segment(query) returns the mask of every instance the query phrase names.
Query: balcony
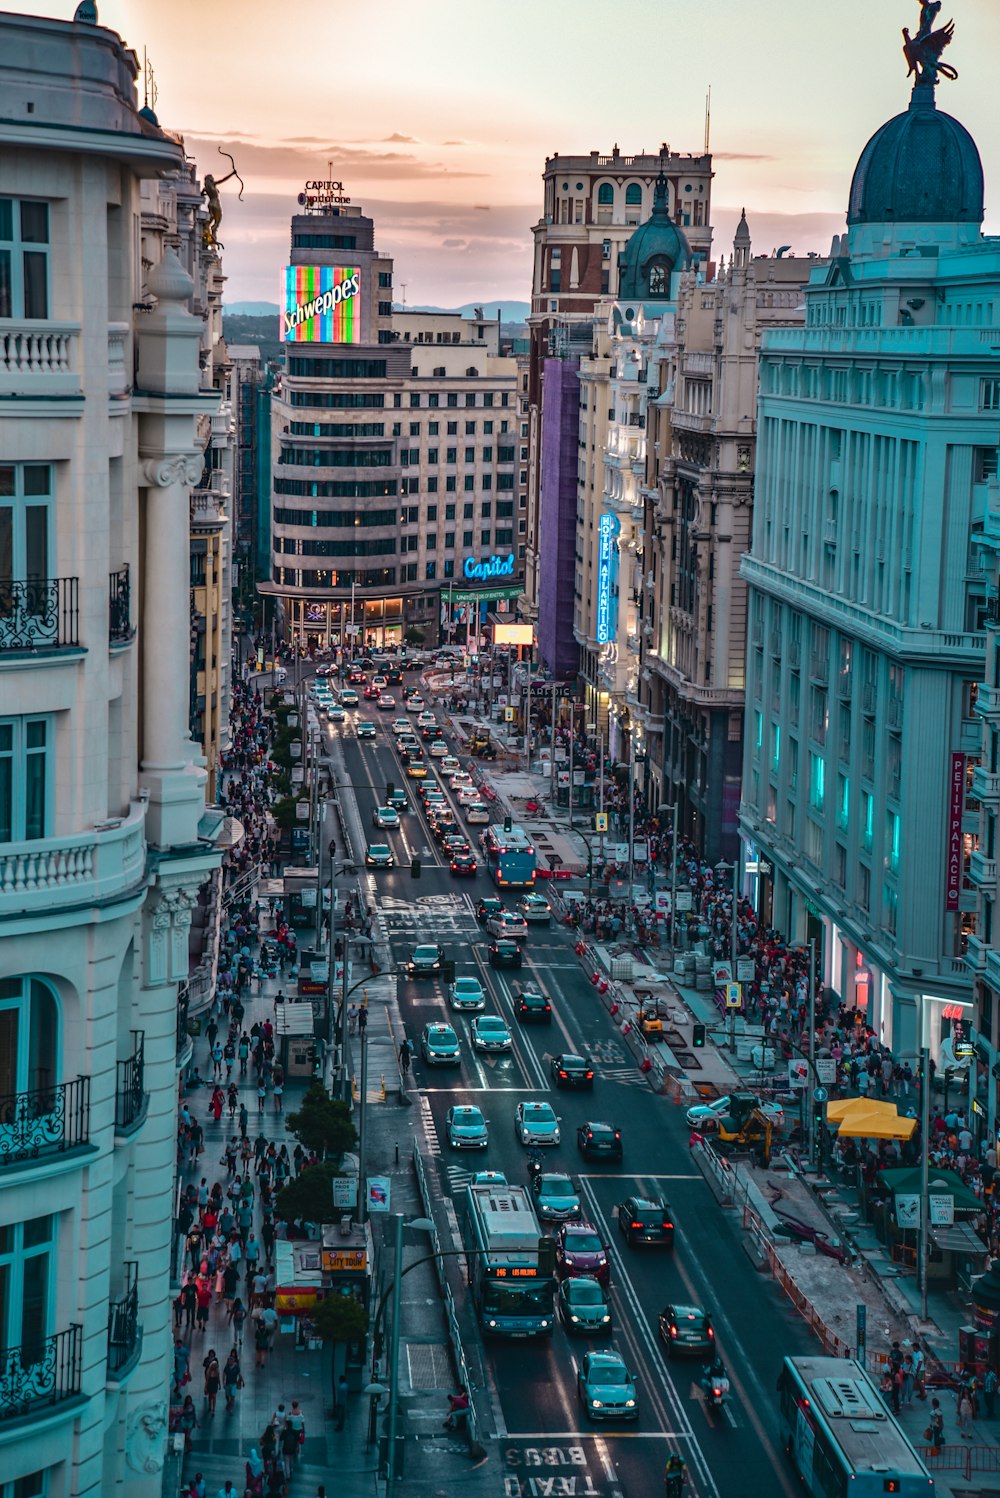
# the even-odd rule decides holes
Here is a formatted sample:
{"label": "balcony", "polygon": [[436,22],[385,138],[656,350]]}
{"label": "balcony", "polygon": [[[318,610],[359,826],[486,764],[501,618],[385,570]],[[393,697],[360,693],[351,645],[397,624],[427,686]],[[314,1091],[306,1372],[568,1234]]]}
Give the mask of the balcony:
{"label": "balcony", "polygon": [[127,1135],[134,1131],[144,1118],[148,1100],[144,1087],[144,1032],[132,1030],[133,1050],[129,1057],[116,1063],[115,1135]]}
{"label": "balcony", "polygon": [[810,659],[810,678],[820,684],[827,684],[829,671],[828,657],[813,653]]}
{"label": "balcony", "polygon": [[128,644],[134,639],[136,631],[131,623],[130,570],[128,564],[109,575],[109,644],[114,645]]}
{"label": "balcony", "polygon": [[138,1317],[138,1265],[136,1261],[125,1261],[125,1292],[120,1299],[111,1301],[109,1305],[107,1366],[109,1379],[118,1383],[136,1362],[142,1341],[142,1332]]}
{"label": "balcony", "polygon": [[975,886],[989,893],[995,893],[997,885],[997,868],[995,858],[989,858],[980,850],[974,850],[970,855],[969,876]]}
{"label": "balcony", "polygon": [[0,397],[19,397],[62,398],[82,395],[79,375],[75,367],[80,324],[32,321],[16,322],[5,319],[0,327]]}
{"label": "balcony", "polygon": [[117,898],[138,886],[145,876],[146,850],[144,832],[145,806],[134,802],[128,815],[64,837],[38,839],[0,845],[0,920],[36,913],[50,915],[61,909]]}
{"label": "balcony", "polygon": [[113,322],[108,324],[108,395],[111,400],[122,401],[130,395],[132,386],[129,351],[129,339],[130,325],[126,323]]}
{"label": "balcony", "polygon": [[0,659],[20,652],[34,654],[41,651],[79,648],[78,578],[59,579],[0,580]]}
{"label": "balcony", "polygon": [[837,677],[837,695],[841,700],[850,701],[852,696],[853,686],[853,672],[851,667],[839,669]]}
{"label": "balcony", "polygon": [[986,683],[979,683],[974,710],[977,715],[990,720],[1000,720],[1000,688],[992,686]]}
{"label": "balcony", "polygon": [[987,957],[987,945],[982,937],[971,932],[967,939],[966,960],[968,967],[974,975],[985,972]]}
{"label": "balcony", "polygon": [[994,808],[1000,805],[1000,773],[987,770],[983,765],[974,766],[970,790],[972,798]]}
{"label": "balcony", "polygon": [[30,1165],[57,1155],[85,1148],[89,1143],[90,1103],[90,1077],[79,1077],[75,1080],[46,1088],[0,1096],[0,1172],[15,1167]]}
{"label": "balcony", "polygon": [[886,716],[887,726],[893,730],[901,730],[903,715],[903,703],[899,697],[893,697],[888,700]]}
{"label": "balcony", "polygon": [[47,1338],[35,1338],[17,1347],[5,1350],[0,1361],[0,1422],[37,1416],[44,1410],[81,1395],[82,1327],[72,1323],[66,1331]]}

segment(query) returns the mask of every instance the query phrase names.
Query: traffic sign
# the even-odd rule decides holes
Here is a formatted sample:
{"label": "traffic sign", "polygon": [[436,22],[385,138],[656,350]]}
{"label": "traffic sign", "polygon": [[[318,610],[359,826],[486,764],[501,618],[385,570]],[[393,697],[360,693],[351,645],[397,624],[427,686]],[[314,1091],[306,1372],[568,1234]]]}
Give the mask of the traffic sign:
{"label": "traffic sign", "polygon": [[714,986],[721,987],[733,980],[733,974],[731,964],[727,961],[714,962],[712,970]]}
{"label": "traffic sign", "polygon": [[742,1000],[742,984],[738,982],[728,982],[725,986],[725,999],[727,1008],[740,1008]]}
{"label": "traffic sign", "polygon": [[822,1087],[816,1087],[813,1091],[813,1100],[818,1104],[824,1104],[828,1099],[828,1092],[826,1088]]}
{"label": "traffic sign", "polygon": [[608,828],[608,814],[605,812],[597,812],[594,816],[594,827],[596,832],[601,833],[607,832]]}

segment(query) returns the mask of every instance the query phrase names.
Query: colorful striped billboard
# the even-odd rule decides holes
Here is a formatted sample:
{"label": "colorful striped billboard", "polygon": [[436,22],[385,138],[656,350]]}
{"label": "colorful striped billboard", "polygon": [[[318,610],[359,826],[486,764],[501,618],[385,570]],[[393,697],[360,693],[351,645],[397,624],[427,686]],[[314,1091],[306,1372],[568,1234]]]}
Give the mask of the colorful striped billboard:
{"label": "colorful striped billboard", "polygon": [[334,344],[353,344],[362,342],[360,320],[360,267],[290,265],[285,268],[283,286],[281,336],[283,341]]}

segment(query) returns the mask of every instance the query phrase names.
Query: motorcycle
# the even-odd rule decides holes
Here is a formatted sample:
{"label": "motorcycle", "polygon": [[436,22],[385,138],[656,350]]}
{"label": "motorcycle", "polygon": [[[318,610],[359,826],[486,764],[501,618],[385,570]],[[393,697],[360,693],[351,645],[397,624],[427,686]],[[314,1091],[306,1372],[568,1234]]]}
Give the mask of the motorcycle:
{"label": "motorcycle", "polygon": [[704,1369],[699,1385],[705,1399],[707,1407],[711,1409],[721,1409],[728,1397],[730,1386],[724,1364],[718,1360]]}
{"label": "motorcycle", "polygon": [[681,1498],[685,1481],[685,1466],[682,1458],[676,1458],[674,1464],[669,1464],[665,1473],[665,1498]]}
{"label": "motorcycle", "polygon": [[540,1179],[542,1172],[542,1164],[540,1159],[536,1154],[529,1157],[527,1164],[527,1169],[533,1192],[537,1193],[539,1189]]}

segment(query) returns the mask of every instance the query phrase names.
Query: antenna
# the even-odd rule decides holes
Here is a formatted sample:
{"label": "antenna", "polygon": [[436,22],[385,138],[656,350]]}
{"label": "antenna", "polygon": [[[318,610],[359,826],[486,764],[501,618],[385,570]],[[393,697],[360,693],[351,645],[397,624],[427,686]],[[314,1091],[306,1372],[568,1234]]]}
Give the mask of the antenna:
{"label": "antenna", "polygon": [[706,156],[710,151],[711,100],[711,84],[709,86],[706,98],[705,115],[705,126],[704,147]]}
{"label": "antenna", "polygon": [[406,297],[407,283],[400,282],[400,286],[402,294],[402,304],[405,309],[406,303]]}
{"label": "antenna", "polygon": [[154,113],[158,96],[158,88],[155,81],[154,71],[144,46],[143,70],[144,88],[144,107],[151,109]]}

